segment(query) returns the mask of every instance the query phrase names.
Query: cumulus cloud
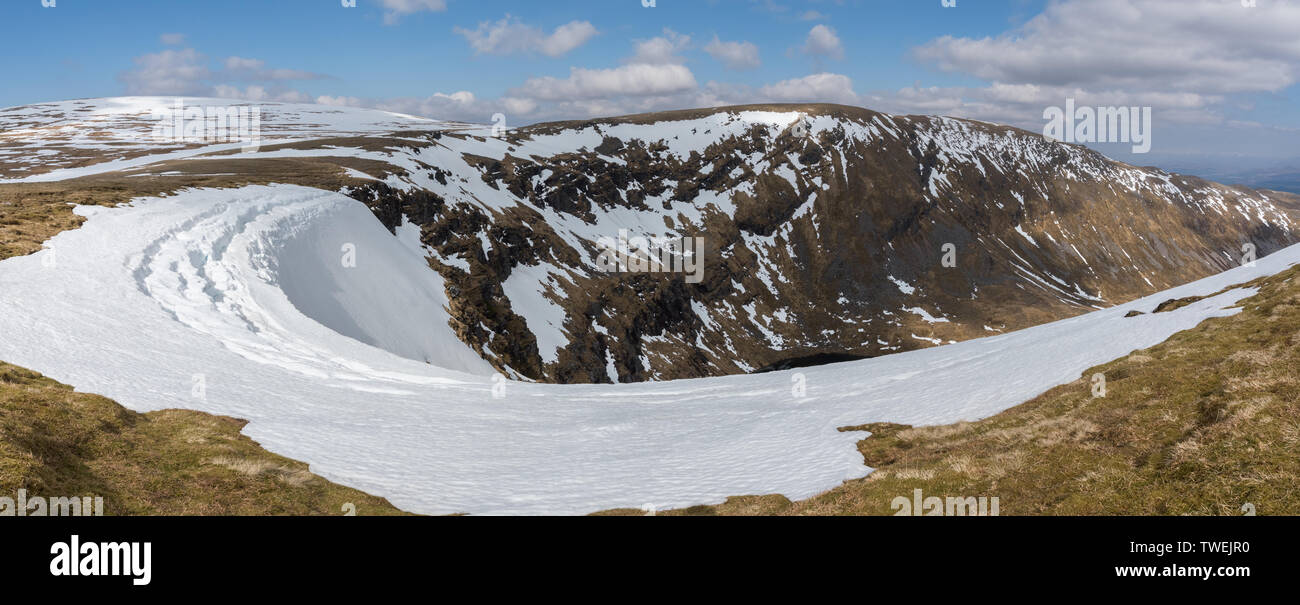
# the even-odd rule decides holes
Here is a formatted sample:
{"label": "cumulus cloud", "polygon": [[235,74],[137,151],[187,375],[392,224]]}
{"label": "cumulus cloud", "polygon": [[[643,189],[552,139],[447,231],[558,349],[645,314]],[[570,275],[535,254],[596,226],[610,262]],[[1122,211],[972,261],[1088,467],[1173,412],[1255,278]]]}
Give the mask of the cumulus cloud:
{"label": "cumulus cloud", "polygon": [[626,61],[630,63],[653,64],[666,64],[683,63],[684,59],[677,54],[690,46],[691,37],[679,34],[671,29],[664,28],[662,36],[636,42],[634,55]]}
{"label": "cumulus cloud", "polygon": [[384,16],[384,22],[389,25],[396,24],[402,16],[424,11],[435,12],[441,12],[446,10],[446,0],[380,0],[381,5],[386,9]]}
{"label": "cumulus cloud", "polygon": [[[268,68],[263,60],[238,57],[229,57],[222,61],[220,69],[211,69],[209,59],[192,48],[166,50],[156,53],[143,55],[134,59],[135,67],[119,74],[118,78],[125,86],[127,94],[142,95],[215,96],[253,100],[274,100],[307,101],[309,97],[288,89],[279,82],[319,79],[325,76],[298,70]],[[271,82],[278,83],[270,88],[260,85],[240,88],[239,84]]]}
{"label": "cumulus cloud", "polygon": [[478,122],[487,122],[496,106],[485,106],[476,95],[468,91],[459,91],[452,93],[436,93],[424,99],[395,99],[380,103],[380,109],[415,115],[437,116],[444,119]]}
{"label": "cumulus cloud", "polygon": [[851,80],[845,75],[825,73],[787,80],[760,87],[713,81],[698,85],[692,76],[673,85],[664,84],[625,88],[626,80],[646,80],[645,73],[673,73],[686,68],[676,64],[661,65],[633,64],[610,70],[583,70],[602,73],[591,81],[581,78],[555,79],[535,79],[501,97],[492,99],[480,98],[469,92],[438,93],[425,98],[363,99],[352,97],[317,97],[316,103],[367,107],[440,119],[480,123],[489,123],[493,114],[500,112],[505,114],[511,127],[548,120],[593,118],[680,109],[769,102],[780,103],[828,102],[854,104],[864,99],[854,92]]}
{"label": "cumulus cloud", "polygon": [[237,79],[260,81],[303,80],[322,79],[322,75],[300,70],[284,69],[267,69],[263,60],[245,58],[232,56],[226,59],[224,63],[226,72],[222,77]]}
{"label": "cumulus cloud", "polygon": [[[137,58],[135,68],[119,75],[131,94],[207,95],[256,101],[311,102],[329,105],[368,107],[440,119],[487,123],[496,112],[505,113],[513,126],[545,120],[581,118],[759,102],[853,102],[858,98],[848,77],[839,74],[821,73],[756,87],[722,82],[699,83],[683,55],[692,48],[692,37],[665,28],[660,36],[634,41],[632,51],[617,66],[604,68],[570,67],[567,76],[544,76],[527,79],[497,98],[483,98],[468,90],[437,92],[426,97],[374,98],[306,94],[286,87],[294,82],[325,77],[306,71],[276,68],[257,58],[232,56],[212,61],[192,49],[171,49]],[[562,56],[599,33],[589,23],[576,21],[546,32],[507,15],[505,19],[480,24],[476,30],[456,29],[479,54],[537,53],[549,56]],[[702,50],[729,69],[751,69],[761,65],[758,46],[748,41],[725,41],[715,36]],[[821,54],[833,54],[823,43]]]}
{"label": "cumulus cloud", "polygon": [[712,41],[704,47],[704,51],[724,65],[727,69],[736,70],[744,70],[758,68],[761,64],[759,48],[753,43],[746,41],[722,41],[715,35]]}
{"label": "cumulus cloud", "polygon": [[255,102],[313,103],[314,99],[309,95],[295,90],[279,87],[269,89],[259,85],[252,85],[242,88],[233,85],[219,84],[211,88],[210,96],[228,99],[238,99]]}
{"label": "cumulus cloud", "polygon": [[563,55],[581,46],[600,32],[590,23],[586,21],[573,21],[557,28],[542,44],[541,52],[549,56],[558,56]]}
{"label": "cumulus cloud", "polygon": [[525,24],[507,14],[502,20],[495,22],[483,22],[474,30],[457,27],[453,30],[465,38],[477,54],[506,55],[518,53],[538,53],[551,57],[560,57],[581,46],[600,32],[588,21],[573,21],[558,27],[549,34],[537,27]]}
{"label": "cumulus cloud", "polygon": [[894,113],[917,113],[947,115],[1018,126],[1033,130],[1041,129],[1043,123],[1042,114],[1045,108],[1062,105],[1067,98],[1074,99],[1078,106],[1158,107],[1160,122],[1192,124],[1222,124],[1225,118],[1211,108],[1225,101],[1223,97],[1180,92],[1121,90],[1112,89],[1092,91],[1076,87],[994,83],[983,87],[924,87],[917,85],[889,92],[877,93],[863,98],[861,102],[879,110]]}
{"label": "cumulus cloud", "polygon": [[125,84],[127,93],[134,95],[193,95],[204,94],[208,87],[204,82],[212,77],[203,55],[193,49],[169,50],[144,55],[134,59],[135,68],[119,75],[119,79]]}
{"label": "cumulus cloud", "polygon": [[964,73],[995,82],[1144,90],[1156,89],[1217,93],[1282,90],[1300,79],[1300,49],[1295,32],[1300,31],[1300,5],[1271,3],[1246,10],[1238,3],[1215,0],[1149,0],[1139,3],[1117,0],[1071,0],[1050,4],[1045,11],[1021,27],[999,36],[975,39],[944,36],[915,50],[916,57],[946,71]]}
{"label": "cumulus cloud", "polygon": [[[1276,94],[1300,83],[1300,6],[1295,2],[1268,2],[1249,10],[1230,0],[1053,0],[1038,16],[999,35],[979,38],[944,36],[912,50],[915,59],[938,70],[961,75],[964,86],[912,86],[885,91],[855,91],[852,79],[824,68],[823,62],[845,58],[844,44],[823,14],[765,0],[751,0],[751,5],[778,13],[782,21],[812,28],[788,55],[812,57],[815,74],[764,83],[698,82],[685,57],[698,48],[730,71],[761,67],[759,46],[743,40],[726,41],[716,36],[700,47],[688,36],[666,29],[657,37],[634,41],[630,53],[613,67],[570,66],[569,72],[527,79],[499,97],[485,98],[466,90],[437,92],[428,96],[381,99],[306,95],[284,87],[291,82],[322,77],[308,72],[272,68],[260,60],[241,57],[210,61],[191,49],[175,48],[137,58],[133,69],[119,75],[130,94],[218,95],[255,100],[313,100],[320,103],[370,107],[436,118],[487,123],[495,112],[506,113],[511,126],[552,119],[570,119],[759,102],[831,102],[866,106],[888,112],[954,115],[1041,130],[1043,109],[1073,97],[1078,105],[1153,106],[1161,145],[1184,132],[1221,144],[1215,133],[1240,133],[1237,141],[1252,144],[1275,127],[1257,124],[1244,115],[1252,93]],[[564,56],[601,34],[589,21],[575,21],[547,30],[507,17],[481,23],[474,29],[455,28],[476,54]],[[387,20],[420,11],[445,10],[445,0],[383,0]],[[1268,139],[1294,154],[1294,131]],[[184,36],[168,34],[159,39],[172,48],[184,45]]]}
{"label": "cumulus cloud", "polygon": [[249,71],[262,69],[265,64],[263,60],[241,58],[233,55],[225,60],[225,65],[227,69],[236,70],[245,70]]}
{"label": "cumulus cloud", "polygon": [[439,92],[424,98],[407,97],[384,99],[368,99],[346,96],[319,96],[314,100],[318,104],[327,105],[371,108],[400,113],[451,121],[459,121],[471,123],[488,123],[493,113],[506,112],[512,115],[519,115],[532,109],[512,104],[508,99],[485,100],[468,91],[458,91],[451,93]]}
{"label": "cumulus cloud", "polygon": [[913,50],[914,57],[943,71],[968,75],[988,82],[983,87],[911,87],[872,98],[883,109],[947,114],[1031,127],[1041,126],[1043,109],[1072,98],[1080,105],[1151,106],[1161,122],[1209,125],[1226,123],[1224,109],[1234,95],[1276,92],[1300,82],[1300,46],[1294,33],[1300,30],[1300,6],[1272,3],[1247,9],[1238,3],[1213,0],[1148,0],[1138,3],[1115,0],[1066,0],[1050,4],[1042,13],[1019,27],[995,37],[973,38],[941,37]]}
{"label": "cumulus cloud", "polygon": [[816,57],[825,57],[838,60],[844,58],[844,50],[840,39],[833,28],[820,24],[813,27],[809,32],[802,48],[802,53]]}
{"label": "cumulus cloud", "polygon": [[775,102],[828,102],[846,104],[856,104],[860,97],[854,92],[851,79],[845,75],[830,73],[819,73],[803,77],[786,80],[762,87],[758,92],[764,100]]}
{"label": "cumulus cloud", "polygon": [[560,100],[591,99],[607,97],[663,95],[677,93],[695,88],[696,81],[692,72],[681,64],[654,64],[636,63],[608,69],[571,68],[569,78],[545,77],[530,79],[515,91],[513,96],[553,101]]}
{"label": "cumulus cloud", "polygon": [[[518,125],[552,119],[569,119],[619,115],[675,109],[771,101],[810,101],[847,102],[855,98],[850,81],[844,75],[820,74],[757,89],[749,86],[710,82],[701,86],[680,55],[691,43],[690,37],[665,29],[662,36],[636,42],[632,54],[618,67],[600,69],[571,67],[568,77],[539,77],[528,79],[499,98],[483,99],[466,92],[451,94],[439,93],[426,98],[380,99],[363,100],[352,98],[321,97],[318,102],[364,106],[437,118],[485,123],[498,111],[506,114],[511,124]],[[744,65],[750,64],[758,53],[743,49],[734,59]],[[743,47],[738,41],[732,48]]]}

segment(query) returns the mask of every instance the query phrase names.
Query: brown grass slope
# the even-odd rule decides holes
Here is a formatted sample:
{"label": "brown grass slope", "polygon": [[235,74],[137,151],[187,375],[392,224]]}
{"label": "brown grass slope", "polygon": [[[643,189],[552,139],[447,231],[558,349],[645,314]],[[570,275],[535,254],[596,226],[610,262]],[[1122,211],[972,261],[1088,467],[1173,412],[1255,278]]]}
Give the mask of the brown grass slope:
{"label": "brown grass slope", "polygon": [[[737,497],[717,506],[699,506],[662,514],[683,515],[892,515],[891,500],[920,488],[926,497],[999,497],[1002,515],[1237,515],[1248,502],[1262,515],[1300,515],[1300,275],[1299,267],[1251,283],[1261,292],[1241,303],[1244,311],[1232,317],[1211,319],[1154,347],[1085,371],[1079,380],[1051,390],[1033,400],[982,421],[929,427],[876,424],[841,429],[873,432],[858,445],[866,464],[877,470],[864,479],[851,481],[809,500],[794,502],[780,496]],[[1107,382],[1106,397],[1092,397],[1090,377],[1102,372]],[[642,511],[610,511],[605,514],[638,514]]]}
{"label": "brown grass slope", "polygon": [[41,249],[43,242],[63,231],[78,228],[85,220],[73,213],[74,204],[114,206],[136,198],[166,195],[188,188],[229,188],[272,183],[291,183],[335,191],[345,186],[362,184],[367,181],[346,176],[341,167],[349,167],[383,177],[386,165],[378,162],[348,158],[314,157],[302,158],[177,160],[153,165],[139,177],[117,172],[47,183],[20,183],[0,184],[0,259],[33,253]]}
{"label": "brown grass slope", "polygon": [[342,515],[350,502],[359,515],[388,515],[403,514],[385,500],[329,482],[312,474],[306,464],[269,453],[240,432],[246,421],[178,409],[137,414],[106,398],[81,392],[27,370],[0,362],[0,496],[14,497],[21,488],[30,496],[59,497],[103,496],[106,515]]}

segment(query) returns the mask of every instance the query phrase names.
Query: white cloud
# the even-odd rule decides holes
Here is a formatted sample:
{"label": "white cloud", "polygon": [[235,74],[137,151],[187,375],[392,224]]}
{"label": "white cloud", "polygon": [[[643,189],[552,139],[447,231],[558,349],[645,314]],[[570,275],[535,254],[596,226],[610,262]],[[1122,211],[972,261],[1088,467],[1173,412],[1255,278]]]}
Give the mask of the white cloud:
{"label": "white cloud", "polygon": [[119,79],[125,84],[127,94],[136,95],[195,95],[204,94],[208,89],[204,82],[211,78],[211,72],[205,64],[205,57],[193,49],[167,50],[156,53],[143,55],[134,59],[135,68],[119,75]]}
{"label": "white cloud", "polygon": [[280,88],[269,90],[263,86],[253,85],[243,88],[230,85],[221,84],[213,87],[210,93],[211,96],[228,99],[238,99],[254,102],[311,103],[315,101],[308,95],[298,91]]}
{"label": "white cloud", "polygon": [[672,64],[683,63],[684,59],[676,54],[689,47],[691,38],[680,34],[670,29],[664,28],[662,36],[636,42],[634,56],[627,60],[628,63],[653,64]]}
{"label": "white cloud", "polygon": [[256,59],[248,59],[235,56],[225,59],[225,68],[231,70],[261,70],[264,66],[266,62]]}
{"label": "white cloud", "polygon": [[542,46],[542,53],[551,56],[561,56],[581,46],[600,32],[590,23],[586,21],[573,21],[557,28],[544,42]]}
{"label": "white cloud", "polygon": [[[941,70],[984,81],[978,85],[937,87],[915,86],[860,95],[847,75],[820,73],[754,86],[732,82],[697,82],[683,55],[689,48],[699,48],[730,70],[761,67],[759,47],[744,40],[726,41],[716,36],[700,48],[689,37],[666,29],[661,36],[635,41],[633,52],[613,68],[571,67],[567,76],[530,78],[497,98],[482,98],[469,91],[439,92],[426,97],[385,99],[321,96],[315,102],[371,107],[437,118],[487,123],[495,112],[506,113],[512,127],[542,120],[590,118],[674,109],[768,102],[828,102],[861,105],[888,112],[954,115],[1041,130],[1043,109],[1073,97],[1078,105],[1153,106],[1163,152],[1178,152],[1174,137],[1183,136],[1191,149],[1209,140],[1251,149],[1251,136],[1264,140],[1266,130],[1278,128],[1252,122],[1249,94],[1281,92],[1300,81],[1300,6],[1272,1],[1250,10],[1228,0],[1054,0],[1035,18],[998,36],[981,38],[942,37],[913,50],[916,58]],[[306,95],[281,86],[287,81],[322,77],[308,72],[270,68],[261,60],[236,57],[210,63],[193,50],[176,48],[137,58],[135,67],[119,76],[131,94],[211,94],[261,100],[305,100]],[[503,55],[527,53],[556,57],[572,52],[600,33],[587,21],[574,21],[551,30],[530,26],[508,15],[503,20],[483,23],[473,30],[456,29],[477,53]],[[844,59],[845,46],[833,28],[818,22],[789,54],[810,56],[820,72],[824,59]],[[444,0],[385,0],[384,5],[395,15],[447,8]],[[826,21],[826,15],[817,11],[802,12],[764,0],[753,0],[753,5],[784,11],[785,20]],[[1293,132],[1270,135],[1271,147],[1294,155]],[[168,34],[159,39],[170,45],[184,44],[184,36]]]}
{"label": "white cloud", "polygon": [[969,118],[1023,127],[1032,130],[1042,129],[1042,113],[1045,107],[1062,105],[1068,97],[1074,100],[1078,106],[1131,106],[1157,108],[1159,121],[1167,123],[1200,124],[1222,123],[1224,119],[1212,109],[1224,101],[1224,97],[1181,92],[1123,90],[1112,89],[1091,91],[1076,87],[994,83],[983,87],[930,87],[912,86],[888,93],[880,93],[865,99],[874,109],[894,113],[927,113]]}
{"label": "white cloud", "polygon": [[127,94],[140,95],[170,95],[215,96],[256,100],[283,100],[306,101],[308,97],[278,85],[269,91],[263,86],[238,87],[238,83],[262,82],[276,82],[317,79],[325,77],[311,72],[286,69],[269,69],[262,60],[237,57],[230,57],[221,62],[221,69],[210,69],[208,58],[191,48],[166,50],[156,53],[143,55],[134,59],[135,67],[118,75],[118,79],[125,84]]}
{"label": "white cloud", "polygon": [[402,16],[424,11],[441,12],[446,10],[446,0],[380,0],[381,5],[386,9],[384,20],[385,24],[394,25]]}
{"label": "white cloud", "polygon": [[912,87],[875,96],[871,102],[886,111],[939,113],[1017,125],[1032,129],[1041,128],[1043,109],[1073,98],[1079,106],[1151,106],[1159,123],[1225,125],[1229,100],[1243,94],[1276,92],[1300,82],[1300,42],[1293,32],[1300,31],[1300,5],[1271,3],[1247,9],[1238,3],[1213,0],[1147,0],[1137,3],[1114,0],[1061,0],[1023,25],[995,37],[973,38],[942,37],[913,50],[914,57],[945,71],[970,75],[988,82],[977,87]]}
{"label": "white cloud", "polygon": [[476,54],[506,55],[518,53],[538,53],[551,57],[560,57],[581,46],[600,32],[588,21],[573,21],[557,28],[548,35],[539,28],[525,24],[507,14],[502,20],[495,22],[482,22],[474,31],[458,27],[453,30],[467,39]]}
{"label": "white cloud", "polygon": [[365,106],[365,101],[357,97],[337,96],[322,95],[315,99],[316,104],[334,106]]}
{"label": "white cloud", "polygon": [[317,103],[368,107],[440,119],[482,123],[488,123],[495,112],[505,113],[511,126],[520,126],[538,121],[603,117],[670,110],[770,102],[775,103],[801,103],[816,102],[858,104],[863,98],[854,93],[851,80],[844,75],[825,73],[788,80],[757,88],[733,83],[709,82],[701,86],[695,85],[693,76],[673,86],[664,84],[629,87],[625,80],[655,80],[646,73],[670,74],[686,68],[680,65],[631,64],[612,70],[580,70],[588,73],[601,72],[595,79],[536,79],[498,99],[481,99],[468,92],[447,94],[438,93],[426,98],[362,99],[351,97],[318,97]]}
{"label": "white cloud", "polygon": [[[494,113],[505,111],[512,106],[504,100],[481,100],[470,91],[459,91],[452,93],[437,93],[425,98],[364,99],[358,97],[338,96],[320,96],[315,99],[316,103],[326,105],[375,108],[383,110],[444,120],[477,123],[488,123]],[[526,113],[521,110],[515,113]]]}
{"label": "white cloud", "polygon": [[263,60],[231,56],[224,61],[225,72],[219,77],[230,79],[236,79],[258,81],[309,80],[323,78],[324,76],[300,70],[282,69],[267,69]]}
{"label": "white cloud", "polygon": [[851,79],[844,75],[831,73],[819,73],[800,78],[790,79],[762,87],[758,92],[765,100],[777,102],[822,102],[846,104],[855,104],[859,102],[859,96],[854,92]]}
{"label": "white cloud", "polygon": [[746,41],[721,41],[716,35],[713,41],[704,47],[704,51],[725,65],[728,69],[735,70],[753,69],[760,66],[759,48],[753,43]]}
{"label": "white cloud", "polygon": [[809,32],[802,50],[806,55],[836,59],[844,59],[844,50],[842,44],[834,29],[820,24],[813,27]]}
{"label": "white cloud", "polygon": [[538,107],[538,103],[532,99],[522,98],[506,97],[502,99],[503,105],[507,112],[514,115],[530,115],[537,111]]}
{"label": "white cloud", "polygon": [[553,101],[633,96],[665,95],[682,92],[696,87],[696,81],[691,71],[681,64],[650,64],[636,63],[609,69],[571,68],[570,77],[563,79],[548,77],[530,79],[516,91],[511,96]]}
{"label": "white cloud", "polygon": [[663,36],[637,42],[634,54],[620,67],[600,69],[572,67],[567,78],[547,77],[532,78],[497,99],[481,99],[466,91],[450,94],[438,93],[426,98],[376,99],[365,100],[347,97],[320,97],[319,102],[371,107],[436,118],[482,123],[488,122],[493,114],[499,112],[506,114],[511,124],[522,124],[541,120],[616,115],[656,110],[667,106],[684,107],[698,88],[694,75],[676,53],[690,45],[690,39],[665,28]]}
{"label": "white cloud", "polygon": [[177,33],[165,33],[160,35],[160,42],[165,45],[174,46],[180,45],[184,43],[186,38],[185,34]]}
{"label": "white cloud", "polygon": [[1266,3],[1248,9],[1235,2],[1216,0],[1145,0],[1139,3],[1121,0],[1067,0],[1055,3],[1021,27],[993,38],[939,38],[914,51],[917,57],[946,71],[964,73],[990,81],[1104,89],[1193,91],[1207,94],[1280,90],[1300,81],[1300,4]]}

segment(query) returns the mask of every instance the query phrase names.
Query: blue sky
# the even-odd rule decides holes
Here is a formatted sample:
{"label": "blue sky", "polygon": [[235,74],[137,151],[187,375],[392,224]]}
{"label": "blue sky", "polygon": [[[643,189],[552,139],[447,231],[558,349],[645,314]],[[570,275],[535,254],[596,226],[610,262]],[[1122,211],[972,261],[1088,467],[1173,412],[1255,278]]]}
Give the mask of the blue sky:
{"label": "blue sky", "polygon": [[[417,97],[448,90],[470,90],[481,96],[498,95],[529,77],[566,74],[570,66],[613,67],[633,51],[633,41],[654,38],[668,28],[707,44],[715,34],[724,40],[748,40],[760,46],[763,68],[731,73],[703,52],[686,53],[699,80],[722,79],[755,85],[805,75],[817,67],[808,56],[789,56],[787,50],[802,46],[812,25],[825,22],[837,30],[847,56],[836,68],[868,88],[894,88],[912,84],[919,75],[907,52],[941,33],[974,36],[1000,32],[1038,12],[1043,1],[984,2],[978,10],[945,10],[937,0],[918,8],[919,1],[793,2],[783,5],[743,0],[709,2],[658,0],[654,8],[642,8],[640,0],[563,0],[504,2],[447,1],[446,11],[404,14],[394,23],[385,23],[386,10],[379,1],[358,0],[356,9],[344,9],[338,0],[170,0],[59,0],[51,10],[34,1],[4,7],[15,26],[0,43],[10,55],[26,59],[5,68],[13,78],[0,96],[3,106],[74,97],[120,95],[126,91],[116,76],[132,67],[132,58],[169,49],[159,38],[164,33],[183,33],[184,43],[215,60],[227,56],[256,57],[276,66],[328,75],[330,80],[301,84],[298,89],[317,95]],[[483,22],[497,22],[509,15],[521,22],[549,30],[574,20],[591,22],[601,33],[565,56],[549,57],[535,52],[504,56],[477,54],[455,28],[473,29]],[[925,79],[927,83],[960,82],[936,73]]]}
{"label": "blue sky", "polygon": [[[357,0],[353,9],[336,0],[58,0],[47,9],[40,0],[8,0],[2,9],[7,31],[0,44],[6,58],[0,107],[74,98],[131,94],[202,95],[370,106],[443,118],[485,122],[499,110],[515,125],[543,120],[761,101],[824,101],[860,105],[891,112],[953,114],[1041,130],[1043,109],[1074,97],[1080,104],[1154,107],[1155,141],[1150,158],[1194,158],[1249,165],[1299,156],[1300,1],[1262,0],[1253,8],[1238,0],[961,0],[946,8],[940,0],[657,0],[651,9],[638,0],[479,1],[453,0]],[[1142,164],[1146,157],[1128,158],[1122,146],[1097,145],[1109,154]]]}

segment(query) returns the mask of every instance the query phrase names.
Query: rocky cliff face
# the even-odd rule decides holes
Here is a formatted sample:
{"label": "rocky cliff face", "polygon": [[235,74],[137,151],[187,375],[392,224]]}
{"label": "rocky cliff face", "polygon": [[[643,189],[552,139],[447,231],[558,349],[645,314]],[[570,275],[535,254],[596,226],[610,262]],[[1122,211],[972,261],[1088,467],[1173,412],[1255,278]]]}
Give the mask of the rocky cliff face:
{"label": "rocky cliff face", "polygon": [[[644,381],[747,372],[814,359],[875,356],[1018,329],[1134,298],[1234,266],[1252,249],[1260,257],[1297,240],[1294,195],[1232,187],[1112,161],[1092,151],[1008,127],[948,118],[886,115],[859,108],[821,105],[778,105],[698,110],[533,126],[496,137],[471,128],[409,135],[401,150],[388,156],[394,172],[349,191],[393,230],[419,228],[434,267],[448,280],[456,329],[485,358],[512,375],[553,382]],[[602,242],[621,234],[651,238],[703,238],[703,271],[697,284],[685,273],[607,272],[598,263]]]}
{"label": "rocky cliff face", "polygon": [[[1218,184],[1115,162],[1083,147],[1050,141],[1027,131],[960,119],[886,115],[859,108],[824,105],[776,105],[707,109],[533,126],[495,136],[485,128],[379,112],[306,105],[260,104],[264,141],[254,153],[233,145],[172,144],[151,138],[153,110],[173,105],[175,99],[129,98],[68,102],[0,110],[0,179],[67,179],[48,191],[36,183],[2,185],[15,196],[43,196],[52,209],[72,200],[126,199],[186,188],[281,182],[348,191],[395,233],[422,242],[448,286],[453,329],[484,358],[510,376],[557,382],[646,381],[748,372],[829,360],[875,356],[1018,329],[1138,297],[1240,264],[1247,245],[1260,257],[1297,240],[1297,196]],[[699,242],[698,253],[660,258],[698,271],[608,271],[610,244],[623,238]],[[40,242],[7,197],[0,206],[0,247],[12,239],[29,248]],[[187,105],[230,106],[229,100],[187,99]]]}

